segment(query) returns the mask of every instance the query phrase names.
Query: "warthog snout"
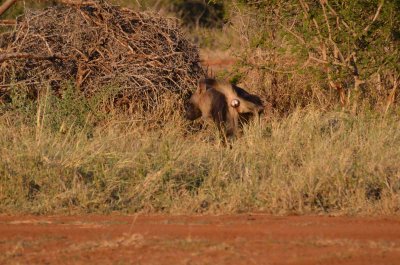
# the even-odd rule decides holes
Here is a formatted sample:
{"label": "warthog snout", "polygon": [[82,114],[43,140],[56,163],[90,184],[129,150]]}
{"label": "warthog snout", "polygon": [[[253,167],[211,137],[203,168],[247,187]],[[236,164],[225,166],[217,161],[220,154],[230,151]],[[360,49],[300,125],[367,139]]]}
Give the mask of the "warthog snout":
{"label": "warthog snout", "polygon": [[189,99],[186,103],[184,107],[185,107],[185,118],[189,120],[193,121],[201,117],[202,115],[202,113],[199,107],[198,96],[196,96],[196,92],[191,94]]}

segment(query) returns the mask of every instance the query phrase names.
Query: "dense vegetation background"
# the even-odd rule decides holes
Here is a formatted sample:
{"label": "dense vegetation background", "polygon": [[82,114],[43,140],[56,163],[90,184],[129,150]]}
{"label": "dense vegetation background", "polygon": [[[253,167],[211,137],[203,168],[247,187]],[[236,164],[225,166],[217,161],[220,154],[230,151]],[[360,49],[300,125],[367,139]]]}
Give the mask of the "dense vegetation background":
{"label": "dense vegetation background", "polygon": [[[163,1],[149,0],[147,1],[113,1],[114,3],[136,9],[149,10],[179,17],[193,40],[203,48],[230,50],[239,60],[234,71],[230,73],[216,73],[232,81],[245,83],[257,90],[271,106],[273,111],[281,113],[288,112],[299,106],[315,104],[322,108],[337,107],[337,103],[354,112],[361,106],[387,111],[398,98],[397,88],[399,84],[400,60],[400,0],[315,1],[298,0],[284,1],[275,0],[255,1],[238,0],[234,1],[216,0],[212,1],[198,0],[183,1],[179,0]],[[9,17],[14,17],[25,8],[40,8],[44,6],[57,4],[58,1],[44,1],[21,1],[5,14]]]}

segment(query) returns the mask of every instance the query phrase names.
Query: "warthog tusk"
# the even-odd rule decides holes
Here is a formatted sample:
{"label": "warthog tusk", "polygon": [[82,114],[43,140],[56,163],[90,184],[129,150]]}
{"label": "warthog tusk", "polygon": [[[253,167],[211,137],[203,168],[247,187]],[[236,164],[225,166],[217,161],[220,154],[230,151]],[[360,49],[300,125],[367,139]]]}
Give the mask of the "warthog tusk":
{"label": "warthog tusk", "polygon": [[239,107],[240,105],[240,101],[237,99],[233,99],[231,102],[231,106],[235,108]]}

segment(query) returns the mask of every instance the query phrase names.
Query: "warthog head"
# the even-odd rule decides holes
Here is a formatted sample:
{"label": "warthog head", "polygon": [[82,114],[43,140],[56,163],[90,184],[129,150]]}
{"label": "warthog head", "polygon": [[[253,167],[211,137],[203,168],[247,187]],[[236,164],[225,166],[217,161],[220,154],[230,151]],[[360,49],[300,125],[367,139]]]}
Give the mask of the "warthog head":
{"label": "warthog head", "polygon": [[199,81],[197,89],[191,96],[186,105],[186,118],[190,120],[195,120],[201,117],[204,119],[212,119],[220,129],[224,128],[226,136],[236,136],[240,121],[244,120],[247,121],[254,116],[258,116],[263,110],[263,105],[261,99],[257,96],[249,93],[243,89],[229,83],[212,79],[203,79]]}

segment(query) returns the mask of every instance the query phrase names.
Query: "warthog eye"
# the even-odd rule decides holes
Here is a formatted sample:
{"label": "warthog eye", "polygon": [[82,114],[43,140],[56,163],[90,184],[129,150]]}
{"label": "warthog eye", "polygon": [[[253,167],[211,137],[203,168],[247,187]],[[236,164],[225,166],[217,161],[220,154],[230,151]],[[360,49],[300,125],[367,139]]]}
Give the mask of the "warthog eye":
{"label": "warthog eye", "polygon": [[231,102],[231,106],[235,108],[239,107],[240,105],[240,101],[237,99],[233,99]]}

